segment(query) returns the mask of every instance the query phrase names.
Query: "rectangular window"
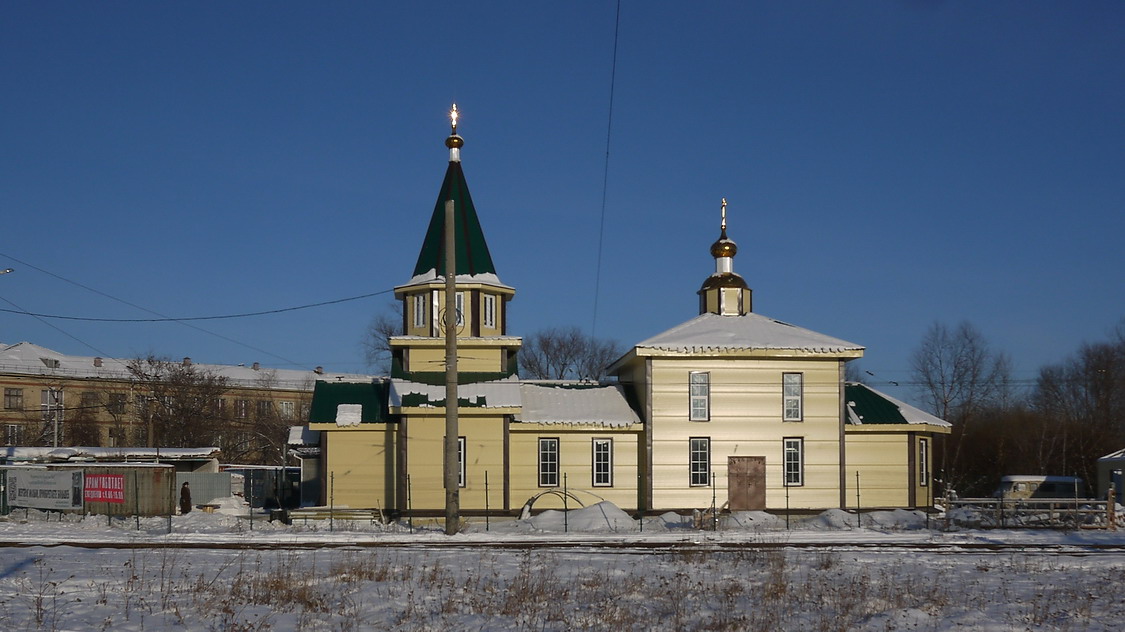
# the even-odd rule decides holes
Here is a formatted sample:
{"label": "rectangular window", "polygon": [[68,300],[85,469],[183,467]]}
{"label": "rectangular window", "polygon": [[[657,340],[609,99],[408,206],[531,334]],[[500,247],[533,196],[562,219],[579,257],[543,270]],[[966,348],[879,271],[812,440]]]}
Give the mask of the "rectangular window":
{"label": "rectangular window", "polygon": [[496,328],[496,323],[495,314],[496,298],[494,295],[483,295],[483,326],[487,328]]}
{"label": "rectangular window", "polygon": [[16,446],[20,445],[21,435],[21,426],[17,424],[9,424],[6,426],[5,439],[5,445],[10,446]]}
{"label": "rectangular window", "polygon": [[273,410],[273,405],[272,401],[266,400],[260,400],[256,402],[257,418],[262,419],[272,416]]}
{"label": "rectangular window", "polygon": [[559,439],[555,438],[540,438],[539,443],[538,468],[539,474],[539,487],[554,487],[559,485]]}
{"label": "rectangular window", "polygon": [[249,414],[250,400],[240,399],[235,400],[235,419],[244,419],[248,418]]}
{"label": "rectangular window", "polygon": [[458,472],[459,470],[458,486],[462,488],[466,487],[466,438],[462,436],[458,438]]}
{"label": "rectangular window", "polygon": [[413,298],[413,327],[418,328],[425,327],[426,323],[427,302],[425,294],[416,294]]}
{"label": "rectangular window", "polygon": [[613,457],[612,439],[592,439],[592,474],[593,478],[592,483],[594,487],[608,487],[612,486]]}
{"label": "rectangular window", "polygon": [[42,420],[51,422],[63,420],[63,391],[60,389],[48,389],[41,391],[41,404]]}
{"label": "rectangular window", "polygon": [[282,418],[287,419],[293,419],[295,412],[294,402],[290,401],[281,401],[279,404],[279,408]]}
{"label": "rectangular window", "polygon": [[459,328],[465,325],[464,312],[465,297],[463,292],[458,292],[455,297],[456,315],[457,319],[456,323]]}
{"label": "rectangular window", "polygon": [[705,486],[710,484],[711,467],[710,464],[710,439],[703,437],[695,437],[689,439],[690,445],[690,452],[689,456],[690,462],[690,486]]}
{"label": "rectangular window", "polygon": [[125,413],[126,403],[126,395],[122,393],[111,393],[108,397],[107,410],[114,415],[121,415]]}
{"label": "rectangular window", "polygon": [[783,421],[803,421],[803,374],[799,373],[783,373]]}
{"label": "rectangular window", "polygon": [[694,421],[709,421],[710,397],[710,392],[709,373],[705,372],[691,372],[689,380],[690,382],[690,407],[689,420]]}
{"label": "rectangular window", "polygon": [[4,410],[23,410],[23,389],[17,388],[5,388],[4,393]]}
{"label": "rectangular window", "polygon": [[918,467],[919,485],[924,487],[929,485],[929,475],[928,471],[929,465],[929,451],[928,440],[924,438],[920,438],[918,442]]}
{"label": "rectangular window", "polygon": [[803,438],[785,438],[783,441],[783,458],[785,482],[785,486],[803,486]]}
{"label": "rectangular window", "polygon": [[80,407],[90,413],[95,413],[97,409],[101,407],[99,396],[97,392],[91,392],[87,391],[81,393]]}

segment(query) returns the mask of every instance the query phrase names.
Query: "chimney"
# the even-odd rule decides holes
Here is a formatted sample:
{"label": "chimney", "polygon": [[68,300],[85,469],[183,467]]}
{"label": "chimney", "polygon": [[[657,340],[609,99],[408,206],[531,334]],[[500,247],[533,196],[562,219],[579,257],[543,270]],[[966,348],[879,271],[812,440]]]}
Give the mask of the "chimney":
{"label": "chimney", "polygon": [[260,366],[259,362],[254,362],[251,368],[256,371],[260,370]]}
{"label": "chimney", "polygon": [[184,357],[182,361],[182,366],[186,367],[190,367],[192,365],[192,361],[190,357]]}
{"label": "chimney", "polygon": [[314,373],[321,375],[325,372],[322,366],[318,366],[314,369]]}
{"label": "chimney", "polygon": [[95,367],[99,367],[99,368],[103,366],[103,358],[99,357],[95,357],[93,360],[93,366]]}

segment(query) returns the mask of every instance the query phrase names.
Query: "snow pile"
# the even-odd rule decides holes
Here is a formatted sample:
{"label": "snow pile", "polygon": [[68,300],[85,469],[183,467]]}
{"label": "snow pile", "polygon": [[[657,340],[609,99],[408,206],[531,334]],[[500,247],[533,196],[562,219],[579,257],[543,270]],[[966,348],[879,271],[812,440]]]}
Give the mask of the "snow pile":
{"label": "snow pile", "polygon": [[637,525],[633,518],[611,502],[604,501],[591,506],[566,512],[548,510],[526,521],[536,530],[547,532],[562,532],[566,531],[598,533],[602,532],[637,531]]}
{"label": "snow pile", "polygon": [[786,521],[784,517],[778,516],[761,511],[742,511],[740,512],[732,512],[725,520],[723,524],[723,528],[730,529],[748,529],[752,530],[777,529],[784,529],[786,526]]}

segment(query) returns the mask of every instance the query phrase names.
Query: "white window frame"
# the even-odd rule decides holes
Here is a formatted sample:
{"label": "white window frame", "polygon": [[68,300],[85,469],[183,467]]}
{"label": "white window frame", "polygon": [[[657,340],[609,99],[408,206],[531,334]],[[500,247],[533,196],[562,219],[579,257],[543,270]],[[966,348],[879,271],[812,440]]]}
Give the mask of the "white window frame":
{"label": "white window frame", "polygon": [[803,421],[803,373],[791,372],[782,374],[783,416],[783,421]]}
{"label": "white window frame", "polygon": [[496,328],[496,295],[484,294],[483,297],[483,327],[490,328]]}
{"label": "white window frame", "polygon": [[459,470],[458,487],[461,488],[466,487],[466,437],[462,436],[458,436],[458,472]]}
{"label": "white window frame", "polygon": [[803,437],[785,437],[783,441],[783,456],[782,461],[783,465],[784,487],[804,486]]}
{"label": "white window frame", "polygon": [[6,424],[5,437],[6,442],[5,445],[12,446],[16,446],[20,445],[22,426],[19,424]]}
{"label": "white window frame", "polygon": [[41,405],[42,419],[49,422],[53,421],[64,422],[64,393],[62,389],[48,388],[41,391]]}
{"label": "white window frame", "polygon": [[710,372],[695,372],[689,373],[689,421],[709,421],[710,417]]}
{"label": "white window frame", "polygon": [[426,326],[427,318],[427,298],[424,293],[414,294],[413,301],[413,328],[422,328]]}
{"label": "white window frame", "polygon": [[918,438],[918,467],[919,485],[926,488],[929,484],[929,442],[927,438]]}
{"label": "white window frame", "polygon": [[689,482],[691,487],[703,487],[711,484],[711,441],[709,437],[690,437],[689,442]]}
{"label": "white window frame", "polygon": [[597,487],[613,487],[613,441],[609,438],[594,438],[592,442],[592,486]]}
{"label": "white window frame", "polygon": [[539,487],[559,487],[559,463],[560,459],[559,438],[538,438],[538,477]]}
{"label": "white window frame", "polygon": [[279,412],[282,418],[289,420],[293,419],[295,414],[295,407],[294,402],[290,401],[278,401]]}

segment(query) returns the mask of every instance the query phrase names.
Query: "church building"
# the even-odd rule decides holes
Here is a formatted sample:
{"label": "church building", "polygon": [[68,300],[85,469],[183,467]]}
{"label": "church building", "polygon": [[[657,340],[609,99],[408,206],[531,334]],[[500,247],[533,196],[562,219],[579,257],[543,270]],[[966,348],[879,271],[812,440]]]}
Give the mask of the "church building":
{"label": "church building", "polygon": [[753,313],[751,288],[732,266],[738,247],[727,235],[726,205],[723,201],[719,239],[710,248],[717,264],[698,292],[700,316],[636,344],[609,367],[610,380],[599,384],[520,380],[518,370],[519,337],[508,334],[507,315],[515,291],[498,277],[461,165],[462,137],[454,130],[446,140],[449,163],[412,276],[394,291],[403,306],[402,335],[389,339],[393,354],[391,376],[363,382],[317,382],[306,434],[319,450],[306,451],[306,479],[318,481],[321,505],[377,509],[396,515],[441,516],[444,510],[443,457],[446,405],[445,207],[453,201],[457,359],[458,479],[461,515],[512,515],[526,509],[574,507],[607,500],[628,511],[651,513],[722,507],[732,510],[807,510],[932,506],[932,439],[949,431],[949,424],[865,386],[845,382],[845,362],[863,356],[864,347]]}

